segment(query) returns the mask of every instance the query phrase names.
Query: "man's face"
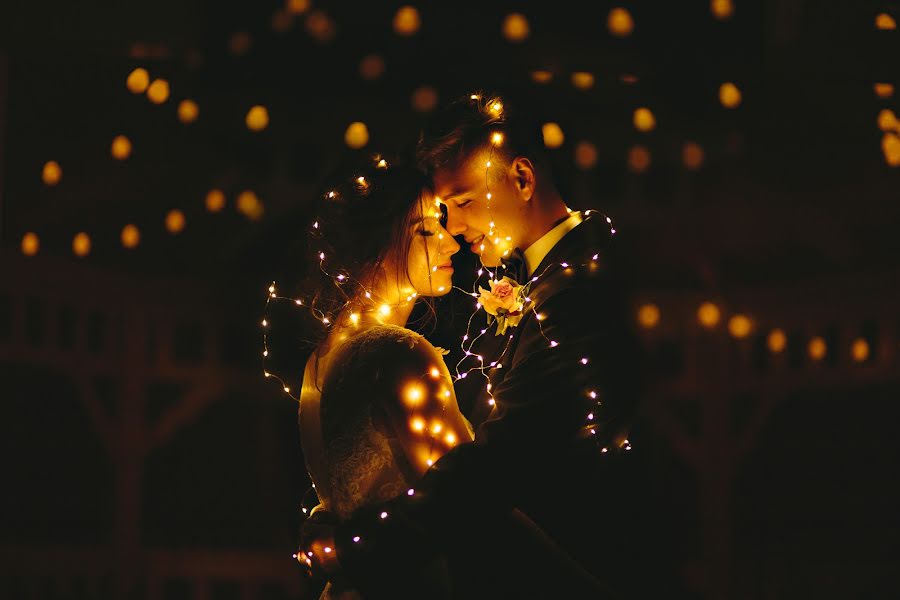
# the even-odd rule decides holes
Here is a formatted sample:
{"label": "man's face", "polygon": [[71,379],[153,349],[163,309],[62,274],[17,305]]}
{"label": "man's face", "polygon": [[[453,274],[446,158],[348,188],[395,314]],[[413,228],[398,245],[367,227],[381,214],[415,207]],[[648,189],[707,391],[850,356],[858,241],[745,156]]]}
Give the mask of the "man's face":
{"label": "man's face", "polygon": [[493,267],[499,265],[502,257],[507,256],[519,245],[523,232],[527,230],[524,193],[516,181],[515,171],[508,162],[497,157],[487,166],[490,155],[488,150],[479,151],[459,166],[440,169],[434,174],[435,194],[447,207],[447,231],[454,236],[463,236],[471,251],[480,256],[484,266]]}

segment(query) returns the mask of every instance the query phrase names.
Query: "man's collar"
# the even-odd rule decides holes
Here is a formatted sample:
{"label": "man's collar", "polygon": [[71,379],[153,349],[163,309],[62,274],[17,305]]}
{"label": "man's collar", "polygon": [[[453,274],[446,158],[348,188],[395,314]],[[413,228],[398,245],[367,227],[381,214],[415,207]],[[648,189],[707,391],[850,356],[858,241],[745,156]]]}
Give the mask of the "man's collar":
{"label": "man's collar", "polygon": [[580,212],[571,212],[570,214],[526,249],[523,253],[528,276],[533,276],[534,272],[546,256],[565,235],[583,221],[582,216]]}

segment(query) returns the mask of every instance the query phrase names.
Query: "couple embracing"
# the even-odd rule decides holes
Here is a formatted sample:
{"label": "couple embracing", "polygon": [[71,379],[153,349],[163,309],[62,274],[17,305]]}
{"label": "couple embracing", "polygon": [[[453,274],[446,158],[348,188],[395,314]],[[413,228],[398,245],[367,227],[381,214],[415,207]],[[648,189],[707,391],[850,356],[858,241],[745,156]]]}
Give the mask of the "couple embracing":
{"label": "couple embracing", "polygon": [[[322,282],[311,291],[311,307],[326,324],[304,369],[298,418],[305,461],[320,502],[304,525],[298,560],[329,581],[322,595],[327,598],[619,597],[630,590],[621,588],[621,518],[607,501],[624,490],[612,489],[609,463],[630,448],[625,436],[630,410],[631,337],[609,266],[613,224],[599,211],[571,211],[553,180],[539,125],[500,96],[478,93],[444,106],[420,135],[413,167],[377,157],[323,194],[314,230],[317,251],[313,260]],[[462,289],[472,297],[474,333],[464,338],[464,368],[450,373],[442,350],[406,326],[415,304]],[[462,247],[477,255],[479,280],[454,272],[453,257]],[[478,378],[477,390],[463,385]]]}

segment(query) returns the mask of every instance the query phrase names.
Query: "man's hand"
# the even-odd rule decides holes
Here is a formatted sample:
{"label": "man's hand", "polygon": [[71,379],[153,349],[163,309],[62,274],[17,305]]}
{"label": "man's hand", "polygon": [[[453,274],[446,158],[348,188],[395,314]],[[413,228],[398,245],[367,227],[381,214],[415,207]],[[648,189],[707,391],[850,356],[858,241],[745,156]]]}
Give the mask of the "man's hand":
{"label": "man's hand", "polygon": [[298,552],[298,562],[307,566],[312,576],[332,579],[340,573],[341,569],[335,542],[335,530],[339,522],[336,516],[328,511],[320,504],[313,509],[309,516],[302,524],[300,535],[300,548]]}

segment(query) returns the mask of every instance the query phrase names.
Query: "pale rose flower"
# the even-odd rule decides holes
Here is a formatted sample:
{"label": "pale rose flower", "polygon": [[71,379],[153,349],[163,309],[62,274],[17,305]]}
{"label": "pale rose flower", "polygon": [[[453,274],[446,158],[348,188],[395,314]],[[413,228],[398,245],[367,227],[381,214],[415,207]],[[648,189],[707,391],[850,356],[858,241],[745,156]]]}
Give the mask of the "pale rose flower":
{"label": "pale rose flower", "polygon": [[479,288],[481,294],[479,300],[485,311],[494,316],[498,316],[498,311],[502,310],[506,313],[514,313],[521,310],[521,303],[517,301],[517,287],[509,278],[505,277],[502,280],[489,282],[491,289]]}

